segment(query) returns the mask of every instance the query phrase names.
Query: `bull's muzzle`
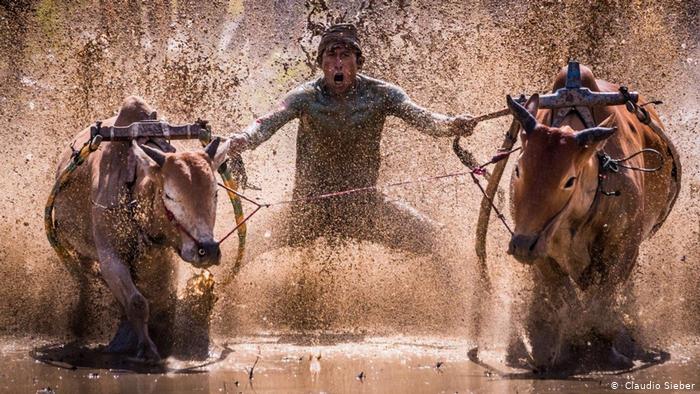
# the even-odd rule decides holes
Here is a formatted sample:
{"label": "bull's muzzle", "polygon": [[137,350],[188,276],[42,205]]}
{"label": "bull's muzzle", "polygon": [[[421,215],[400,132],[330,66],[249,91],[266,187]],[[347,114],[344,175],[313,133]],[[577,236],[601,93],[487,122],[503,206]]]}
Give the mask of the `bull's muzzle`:
{"label": "bull's muzzle", "polygon": [[508,253],[512,255],[520,261],[528,263],[538,257],[536,251],[536,246],[539,239],[539,234],[532,235],[514,234],[511,239],[509,244]]}
{"label": "bull's muzzle", "polygon": [[206,242],[200,243],[197,249],[197,256],[198,266],[207,266],[219,264],[221,254],[219,244],[220,243],[213,241]]}

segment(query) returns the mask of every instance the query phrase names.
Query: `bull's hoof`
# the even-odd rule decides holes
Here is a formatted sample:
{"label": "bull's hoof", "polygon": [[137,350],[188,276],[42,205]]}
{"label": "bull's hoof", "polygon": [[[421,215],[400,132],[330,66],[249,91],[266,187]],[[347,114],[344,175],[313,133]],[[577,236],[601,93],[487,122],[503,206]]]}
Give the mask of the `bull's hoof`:
{"label": "bull's hoof", "polygon": [[608,364],[606,369],[615,370],[619,370],[619,371],[631,369],[635,365],[632,359],[621,353],[613,345],[610,349],[608,356]]}
{"label": "bull's hoof", "polygon": [[661,361],[667,353],[660,351],[649,350],[644,347],[633,337],[629,331],[625,329],[618,333],[613,342],[613,347],[620,353],[633,360],[638,360],[645,363],[652,363]]}
{"label": "bull's hoof", "polygon": [[134,354],[137,352],[139,346],[138,337],[131,324],[128,320],[124,319],[119,324],[117,331],[105,350],[109,353]]}
{"label": "bull's hoof", "polygon": [[635,367],[636,353],[629,343],[624,344],[616,341],[607,336],[592,331],[591,334],[583,338],[576,348],[581,357],[582,362],[580,367],[586,371],[624,371]]}
{"label": "bull's hoof", "polygon": [[156,364],[161,362],[161,358],[153,342],[150,339],[145,342],[138,345],[139,349],[135,358],[143,362]]}
{"label": "bull's hoof", "polygon": [[512,338],[508,346],[506,353],[506,363],[509,367],[529,370],[533,370],[534,363],[528,350],[521,336],[516,338]]}

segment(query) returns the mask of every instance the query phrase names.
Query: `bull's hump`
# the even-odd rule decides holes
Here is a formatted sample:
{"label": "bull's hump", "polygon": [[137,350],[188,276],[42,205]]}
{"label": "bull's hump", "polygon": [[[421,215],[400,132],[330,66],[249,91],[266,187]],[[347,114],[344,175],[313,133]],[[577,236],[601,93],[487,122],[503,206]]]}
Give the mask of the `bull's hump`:
{"label": "bull's hump", "polygon": [[[584,65],[579,65],[580,70],[581,86],[595,92],[601,91],[600,88],[592,71],[590,68]],[[563,88],[566,84],[567,75],[568,71],[568,66],[564,66],[560,71],[555,80],[553,87],[553,91]]]}
{"label": "bull's hump", "polygon": [[146,119],[153,110],[143,99],[137,96],[127,96],[123,102],[115,122],[115,126],[126,126],[134,122]]}

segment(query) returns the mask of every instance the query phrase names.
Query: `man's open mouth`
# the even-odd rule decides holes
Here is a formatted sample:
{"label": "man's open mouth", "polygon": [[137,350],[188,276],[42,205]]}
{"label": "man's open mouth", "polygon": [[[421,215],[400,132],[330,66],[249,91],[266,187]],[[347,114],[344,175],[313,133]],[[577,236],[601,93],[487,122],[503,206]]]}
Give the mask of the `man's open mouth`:
{"label": "man's open mouth", "polygon": [[344,75],[342,73],[338,73],[334,75],[334,82],[343,82],[344,78]]}

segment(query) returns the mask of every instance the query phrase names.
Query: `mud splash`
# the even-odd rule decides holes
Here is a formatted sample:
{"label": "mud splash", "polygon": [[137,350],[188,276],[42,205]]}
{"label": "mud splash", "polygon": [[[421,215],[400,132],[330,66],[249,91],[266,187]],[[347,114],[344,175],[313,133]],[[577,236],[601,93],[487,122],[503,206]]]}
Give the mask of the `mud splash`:
{"label": "mud splash", "polygon": [[[7,335],[45,335],[67,341],[71,314],[77,301],[77,289],[45,240],[41,215],[59,154],[82,126],[112,115],[125,95],[140,94],[170,122],[189,122],[198,117],[209,119],[216,133],[225,134],[239,130],[273,106],[283,93],[317,73],[309,61],[318,41],[318,24],[340,19],[357,19],[367,60],[364,73],[400,84],[416,102],[441,112],[483,114],[503,107],[505,93],[546,92],[557,69],[571,57],[590,66],[600,78],[619,82],[665,103],[658,110],[682,157],[685,181],[674,212],[656,236],[645,244],[620,308],[648,344],[673,351],[691,345],[698,335],[700,302],[696,288],[700,274],[695,268],[700,261],[700,146],[699,41],[697,3],[687,2],[592,4],[586,0],[508,4],[496,1],[435,3],[426,1],[370,2],[283,1],[265,4],[236,0],[203,6],[188,2],[94,4],[80,1],[63,4],[42,0],[0,4],[0,125],[5,142],[1,147],[3,175],[0,191],[0,332]],[[531,291],[531,273],[504,253],[507,232],[494,222],[488,242],[490,274],[498,293],[491,299],[484,298],[476,279],[473,233],[480,196],[469,180],[459,178],[386,191],[391,198],[401,200],[444,225],[441,260],[411,255],[376,245],[351,243],[330,247],[322,240],[307,250],[264,250],[266,233],[275,231],[274,211],[264,209],[250,224],[250,240],[264,251],[248,262],[234,282],[218,290],[210,329],[217,338],[229,339],[264,333],[286,336],[322,332],[365,338],[381,335],[449,335],[474,341],[476,310],[487,311],[479,344],[497,349],[516,328]],[[395,119],[387,121],[383,142],[382,182],[463,170],[446,140],[432,140]],[[293,181],[295,126],[291,123],[262,147],[243,156],[253,183],[263,189],[247,193],[265,202],[289,198]],[[88,339],[103,343],[116,326],[119,311],[103,284],[92,283],[94,327]],[[465,144],[483,161],[498,147],[509,121],[502,119],[481,125]],[[218,234],[229,228],[230,207],[220,198]],[[193,271],[182,263],[179,275],[181,293]],[[235,246],[224,245],[223,256],[234,256]],[[214,272],[215,279],[226,276],[226,268]]]}

